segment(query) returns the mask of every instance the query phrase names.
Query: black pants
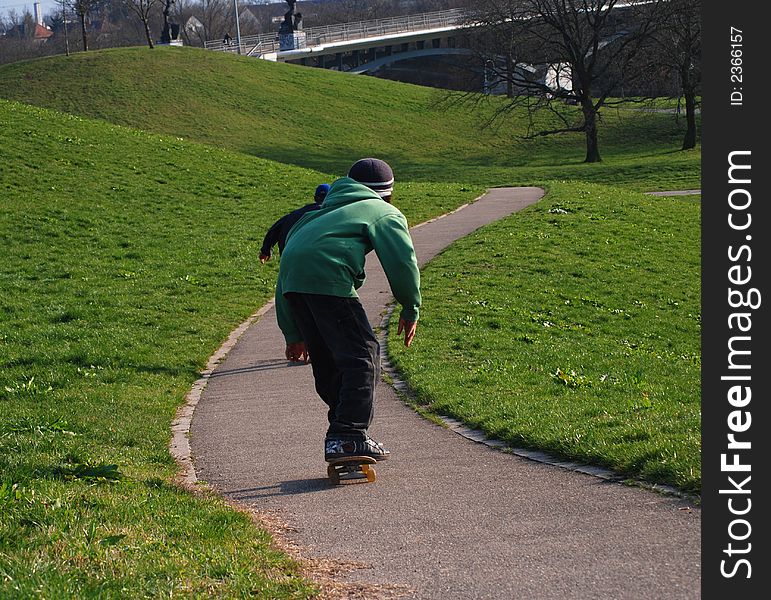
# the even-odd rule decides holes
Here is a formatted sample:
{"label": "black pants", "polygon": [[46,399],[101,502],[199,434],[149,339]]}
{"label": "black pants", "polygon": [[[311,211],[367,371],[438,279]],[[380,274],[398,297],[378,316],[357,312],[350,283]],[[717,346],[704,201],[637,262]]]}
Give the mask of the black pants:
{"label": "black pants", "polygon": [[290,305],[298,327],[303,336],[310,357],[317,393],[328,406],[329,429],[326,436],[363,440],[372,421],[374,412],[374,392],[380,373],[379,344],[370,325],[366,314],[358,299],[302,293],[287,293],[286,297]]}

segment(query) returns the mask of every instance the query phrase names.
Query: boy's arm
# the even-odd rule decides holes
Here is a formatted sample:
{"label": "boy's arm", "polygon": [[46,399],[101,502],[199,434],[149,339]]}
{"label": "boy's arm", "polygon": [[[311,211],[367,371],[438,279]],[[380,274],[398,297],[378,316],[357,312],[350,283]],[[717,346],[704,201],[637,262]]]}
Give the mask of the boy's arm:
{"label": "boy's arm", "polygon": [[405,336],[404,341],[404,345],[408,348],[411,344],[416,332],[417,321],[407,321],[401,316],[398,325],[397,336],[400,336],[403,331]]}
{"label": "boy's arm", "polygon": [[287,346],[303,341],[302,336],[297,326],[290,306],[283,294],[280,279],[279,279],[276,286],[275,299],[276,313],[278,324],[285,338]]}
{"label": "boy's arm", "polygon": [[297,327],[289,304],[281,292],[281,287],[279,282],[276,289],[276,313],[279,326],[284,334],[286,342],[285,357],[292,362],[309,362],[309,356],[301,335]]}
{"label": "boy's arm", "polygon": [[401,213],[385,215],[369,227],[369,237],[384,270],[395,298],[402,306],[400,316],[404,323],[404,330],[414,336],[414,329],[412,325],[418,321],[421,302],[420,285],[420,274],[412,241],[405,218]]}
{"label": "boy's arm", "polygon": [[280,232],[286,215],[275,222],[268,230],[264,238],[260,252],[260,259],[263,263],[271,257],[271,250],[278,242]]}

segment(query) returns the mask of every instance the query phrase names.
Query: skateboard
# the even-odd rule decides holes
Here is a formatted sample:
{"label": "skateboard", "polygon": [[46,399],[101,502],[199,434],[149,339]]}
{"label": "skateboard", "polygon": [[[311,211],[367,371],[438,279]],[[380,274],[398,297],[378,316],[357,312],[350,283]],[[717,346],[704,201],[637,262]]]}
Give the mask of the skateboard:
{"label": "skateboard", "polygon": [[327,474],[332,484],[337,485],[343,481],[354,480],[364,482],[374,482],[376,479],[376,473],[373,465],[377,462],[375,458],[364,456],[350,456],[342,458],[328,460]]}

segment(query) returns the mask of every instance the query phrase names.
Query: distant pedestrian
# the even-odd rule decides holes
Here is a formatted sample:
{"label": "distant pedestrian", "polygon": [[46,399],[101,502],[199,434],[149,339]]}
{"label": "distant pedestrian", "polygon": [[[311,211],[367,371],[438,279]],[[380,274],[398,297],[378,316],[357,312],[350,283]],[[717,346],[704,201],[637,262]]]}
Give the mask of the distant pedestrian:
{"label": "distant pedestrian", "polygon": [[310,211],[318,209],[323,202],[330,187],[329,184],[323,183],[316,188],[314,195],[314,203],[309,204],[293,211],[282,217],[273,224],[266,234],[262,246],[259,258],[263,264],[271,258],[272,249],[278,243],[279,254],[283,253],[287,235],[292,226],[305,214]]}
{"label": "distant pedestrian", "polygon": [[223,40],[223,44],[226,45],[230,45],[232,39],[229,33],[230,32],[226,33]]}

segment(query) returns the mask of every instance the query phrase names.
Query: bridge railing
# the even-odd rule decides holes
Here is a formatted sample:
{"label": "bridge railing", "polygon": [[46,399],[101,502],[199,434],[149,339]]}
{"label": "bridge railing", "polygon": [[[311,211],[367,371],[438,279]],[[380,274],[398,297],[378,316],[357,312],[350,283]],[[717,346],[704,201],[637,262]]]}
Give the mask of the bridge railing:
{"label": "bridge railing", "polygon": [[[241,54],[250,55],[261,54],[265,52],[278,51],[278,42],[277,33],[264,33],[245,36],[241,36]],[[229,43],[219,40],[205,41],[204,46],[207,49],[227,52],[238,53],[238,43],[236,39],[232,39]]]}
{"label": "bridge railing", "polygon": [[[447,10],[367,21],[345,23],[304,29],[307,45],[311,46],[385,36],[418,31],[461,26],[467,18],[464,9]],[[279,51],[279,41],[277,32],[245,36],[241,36],[241,53],[254,56],[269,52]],[[204,42],[206,49],[238,53],[237,40],[233,40],[228,44],[221,40]]]}
{"label": "bridge railing", "polygon": [[305,29],[307,45],[314,45],[384,36],[417,31],[435,29],[460,25],[465,20],[465,12],[461,9],[451,9],[453,10],[442,11],[367,21],[344,23],[320,27]]}

